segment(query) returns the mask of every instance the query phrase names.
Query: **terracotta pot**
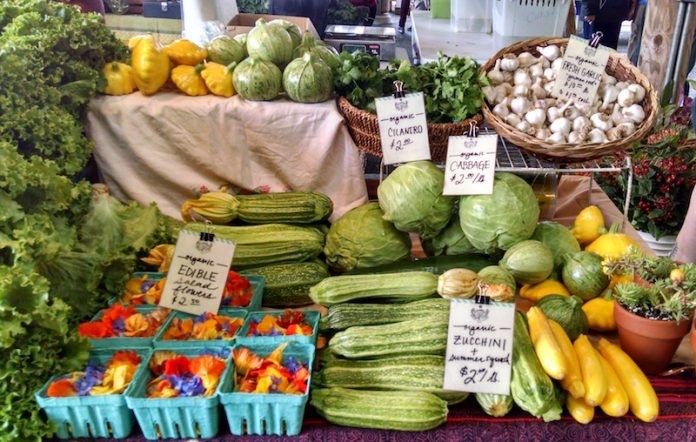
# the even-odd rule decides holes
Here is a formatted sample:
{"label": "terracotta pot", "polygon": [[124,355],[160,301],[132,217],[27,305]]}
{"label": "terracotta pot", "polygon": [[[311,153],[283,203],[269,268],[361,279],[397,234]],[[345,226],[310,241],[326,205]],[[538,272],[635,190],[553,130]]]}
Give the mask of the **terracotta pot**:
{"label": "terracotta pot", "polygon": [[665,370],[673,357],[683,338],[688,332],[691,326],[691,319],[686,319],[679,322],[673,321],[652,320],[641,317],[626,310],[617,301],[614,311],[614,315],[617,325],[621,347],[637,364],[646,374],[654,374]]}

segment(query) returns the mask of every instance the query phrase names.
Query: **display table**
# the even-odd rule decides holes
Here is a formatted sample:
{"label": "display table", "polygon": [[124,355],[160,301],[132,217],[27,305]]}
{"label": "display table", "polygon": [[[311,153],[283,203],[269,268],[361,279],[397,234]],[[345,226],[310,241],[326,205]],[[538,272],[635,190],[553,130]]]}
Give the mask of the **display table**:
{"label": "display table", "polygon": [[92,100],[87,118],[87,133],[94,142],[94,153],[103,182],[107,184],[115,197],[147,204],[154,201],[165,214],[180,218],[179,209],[184,200],[195,197],[195,191],[203,185],[212,190],[227,183],[249,191],[311,190],[326,193],[334,203],[333,220],[348,210],[367,201],[367,193],[359,151],[353,142],[333,101],[317,104],[300,104],[281,99],[271,102],[250,102],[237,97],[225,98],[213,96],[189,97],[173,92],[164,92],[148,97],[136,93],[124,96],[101,96]]}

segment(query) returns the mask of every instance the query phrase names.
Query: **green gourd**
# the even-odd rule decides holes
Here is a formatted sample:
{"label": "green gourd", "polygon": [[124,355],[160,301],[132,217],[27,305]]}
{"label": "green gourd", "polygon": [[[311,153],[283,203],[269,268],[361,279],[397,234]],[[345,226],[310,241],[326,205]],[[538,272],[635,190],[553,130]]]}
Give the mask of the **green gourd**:
{"label": "green gourd", "polygon": [[271,307],[280,308],[301,306],[313,303],[309,295],[309,289],[322,280],[330,276],[325,264],[321,262],[300,262],[296,263],[279,264],[249,269],[241,273],[245,275],[256,275],[265,277],[265,283],[262,303],[264,307]]}
{"label": "green gourd", "polygon": [[286,93],[293,101],[305,103],[314,103],[326,101],[332,97],[333,91],[333,79],[331,68],[318,57],[310,53],[305,53],[304,57],[293,60],[285,69],[283,75],[283,86]]}
{"label": "green gourd", "polygon": [[586,314],[582,309],[583,300],[576,296],[548,295],[541,299],[536,305],[543,311],[547,318],[556,321],[564,330],[572,342],[581,334],[586,334],[588,331],[588,322]]}
{"label": "green gourd", "polygon": [[266,101],[275,99],[281,93],[282,87],[282,74],[279,68],[271,62],[252,57],[249,57],[243,61],[235,68],[233,76],[233,84],[235,89],[243,99],[254,101]]}
{"label": "green gourd", "polygon": [[249,56],[274,63],[278,66],[284,66],[292,60],[293,43],[292,38],[288,32],[282,26],[270,25],[262,18],[258,18],[255,26],[247,35],[247,49]]}
{"label": "green gourd", "polygon": [[226,35],[222,35],[213,39],[206,45],[208,52],[208,60],[227,66],[233,62],[239,63],[246,58],[246,50],[242,44],[236,40]]}
{"label": "green gourd", "polygon": [[597,254],[590,252],[581,251],[570,255],[566,255],[562,273],[563,283],[572,295],[580,297],[584,302],[600,295],[608,286],[610,281],[608,276],[604,272],[602,262],[602,258]]}
{"label": "green gourd", "polygon": [[554,263],[553,256],[547,247],[539,241],[533,240],[525,240],[516,244],[506,251],[499,265],[508,271],[515,279],[520,284],[534,284],[543,281],[549,277],[553,270]]}

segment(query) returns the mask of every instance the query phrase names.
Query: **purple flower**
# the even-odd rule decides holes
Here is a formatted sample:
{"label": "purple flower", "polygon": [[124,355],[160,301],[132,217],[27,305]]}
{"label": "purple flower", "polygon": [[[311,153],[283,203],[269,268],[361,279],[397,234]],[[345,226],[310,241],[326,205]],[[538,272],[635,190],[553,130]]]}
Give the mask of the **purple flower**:
{"label": "purple flower", "polygon": [[118,336],[125,331],[125,321],[123,318],[119,318],[119,319],[112,321],[113,333],[117,336]]}
{"label": "purple flower", "polygon": [[169,376],[165,376],[170,382],[173,388],[177,390],[180,396],[185,397],[199,396],[205,393],[205,388],[203,387],[201,379],[197,376],[190,374],[184,374],[181,376],[177,376],[173,375]]}
{"label": "purple flower", "polygon": [[156,281],[152,279],[145,279],[141,284],[141,293],[144,293],[148,291],[152,286],[156,284]]}
{"label": "purple flower", "polygon": [[284,364],[285,368],[293,374],[296,374],[299,369],[304,367],[304,365],[295,358],[291,356],[288,356],[285,360],[283,366]]}
{"label": "purple flower", "polygon": [[88,395],[92,388],[100,383],[105,371],[105,367],[96,365],[89,364],[86,368],[82,376],[78,379],[73,384],[78,396],[84,396]]}
{"label": "purple flower", "polygon": [[193,319],[193,323],[202,323],[206,321],[206,313],[199,315],[194,318]]}
{"label": "purple flower", "polygon": [[221,348],[217,349],[211,348],[207,348],[203,350],[202,355],[209,355],[218,358],[223,359],[227,359],[230,355],[231,351],[230,348]]}

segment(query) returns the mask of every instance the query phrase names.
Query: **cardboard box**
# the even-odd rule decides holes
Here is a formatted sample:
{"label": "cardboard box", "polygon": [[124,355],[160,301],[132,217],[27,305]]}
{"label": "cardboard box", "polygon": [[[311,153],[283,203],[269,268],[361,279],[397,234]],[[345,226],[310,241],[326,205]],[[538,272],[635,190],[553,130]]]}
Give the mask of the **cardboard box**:
{"label": "cardboard box", "polygon": [[255,25],[256,21],[260,18],[264,18],[267,22],[276,19],[284,19],[297,25],[300,29],[302,33],[311,32],[315,38],[319,39],[319,35],[317,31],[309,18],[305,17],[286,16],[259,14],[254,14],[240,13],[233,17],[227,25],[227,34],[232,36],[249,32]]}

